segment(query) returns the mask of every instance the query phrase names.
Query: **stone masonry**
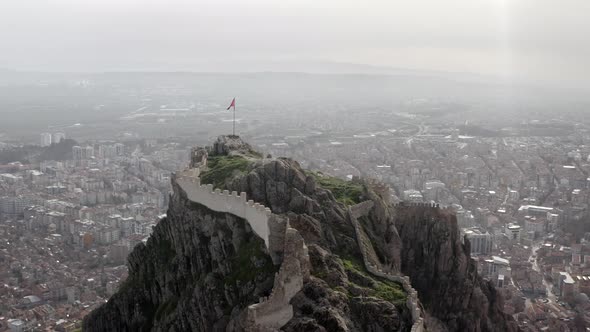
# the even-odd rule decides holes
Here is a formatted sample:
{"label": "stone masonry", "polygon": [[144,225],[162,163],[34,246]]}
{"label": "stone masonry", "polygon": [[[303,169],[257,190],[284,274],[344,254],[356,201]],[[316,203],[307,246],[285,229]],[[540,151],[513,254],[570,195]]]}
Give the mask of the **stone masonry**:
{"label": "stone masonry", "polygon": [[302,289],[304,282],[308,280],[310,275],[310,264],[308,250],[303,239],[297,230],[289,226],[288,218],[275,214],[268,208],[251,200],[247,200],[246,193],[229,192],[226,190],[214,189],[212,185],[201,185],[199,174],[207,167],[207,151],[198,147],[191,152],[191,167],[176,174],[174,180],[186,194],[189,200],[201,204],[214,211],[228,213],[235,215],[246,220],[254,232],[264,240],[267,249],[275,265],[281,265],[275,277],[274,284],[270,296],[260,299],[260,302],[247,307],[240,316],[240,324],[247,332],[277,331],[293,317],[293,307],[289,302],[294,295]]}

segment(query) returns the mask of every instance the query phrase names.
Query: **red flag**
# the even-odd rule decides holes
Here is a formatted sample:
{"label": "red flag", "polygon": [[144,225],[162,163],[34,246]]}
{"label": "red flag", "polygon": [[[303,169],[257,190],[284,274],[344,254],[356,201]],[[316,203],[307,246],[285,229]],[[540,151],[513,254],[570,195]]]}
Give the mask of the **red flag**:
{"label": "red flag", "polygon": [[234,107],[234,111],[235,109],[235,97],[234,97],[231,103],[227,109],[228,110],[230,110],[230,108]]}

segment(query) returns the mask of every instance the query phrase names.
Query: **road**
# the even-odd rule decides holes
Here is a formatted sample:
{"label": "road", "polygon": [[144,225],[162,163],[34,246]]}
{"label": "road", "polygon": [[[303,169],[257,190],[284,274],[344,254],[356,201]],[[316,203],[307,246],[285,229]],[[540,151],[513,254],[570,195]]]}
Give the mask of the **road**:
{"label": "road", "polygon": [[531,259],[533,260],[532,269],[540,273],[543,278],[542,280],[547,292],[547,296],[546,298],[551,302],[557,302],[557,297],[553,294],[552,290],[552,286],[549,282],[545,280],[543,273],[538,265],[537,259],[538,259],[535,255],[536,251],[541,247],[542,242],[538,242],[533,245],[531,249],[531,255],[529,258],[529,262]]}
{"label": "road", "polygon": [[412,145],[411,144],[414,138],[425,133],[427,129],[427,125],[426,127],[423,122],[418,125],[414,124],[411,125],[414,125],[418,127],[418,132],[410,137],[406,140],[406,144],[408,145],[409,149],[412,149]]}

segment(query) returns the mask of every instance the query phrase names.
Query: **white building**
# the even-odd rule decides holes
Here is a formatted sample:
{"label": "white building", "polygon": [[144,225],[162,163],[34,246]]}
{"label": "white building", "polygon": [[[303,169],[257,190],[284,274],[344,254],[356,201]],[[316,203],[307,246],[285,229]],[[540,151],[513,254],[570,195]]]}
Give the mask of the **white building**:
{"label": "white building", "polygon": [[485,260],[487,269],[483,271],[491,280],[495,280],[501,276],[503,280],[511,277],[511,271],[510,264],[509,260],[496,256],[492,256],[492,259]]}
{"label": "white building", "polygon": [[135,218],[131,217],[123,217],[121,218],[120,219],[120,223],[121,235],[124,236],[129,236],[129,235],[137,233],[136,230],[136,223],[137,225]]}
{"label": "white building", "polygon": [[97,157],[101,159],[109,158],[113,158],[118,155],[117,154],[117,150],[115,145],[99,145],[98,149],[98,153]]}
{"label": "white building", "polygon": [[72,147],[73,159],[77,161],[85,159],[85,151],[82,147],[78,146],[74,146]]}
{"label": "white building", "polygon": [[549,207],[530,205],[522,205],[518,210],[518,214],[521,216],[529,215],[530,216],[541,217],[545,217],[548,213],[552,213],[554,209],[555,208]]}
{"label": "white building", "polygon": [[508,200],[512,202],[517,202],[519,199],[519,195],[518,191],[514,190],[509,190],[508,195]]}
{"label": "white building", "polygon": [[59,143],[66,138],[66,137],[65,133],[61,132],[57,132],[53,134],[52,138],[52,142],[56,144]]}
{"label": "white building", "polygon": [[403,197],[404,201],[409,202],[423,202],[423,196],[420,191],[416,190],[405,190],[403,193]]}
{"label": "white building", "polygon": [[86,146],[85,148],[86,152],[86,159],[90,159],[94,157],[94,147],[90,146]]}
{"label": "white building", "polygon": [[525,216],[525,231],[528,235],[528,233],[533,233],[535,237],[538,236],[542,236],[545,232],[545,223],[543,219],[538,219],[534,217],[529,216]]}
{"label": "white building", "polygon": [[8,326],[11,332],[20,332],[24,331],[25,325],[25,324],[22,320],[18,319],[9,319],[8,322]]}
{"label": "white building", "polygon": [[52,135],[49,133],[41,133],[40,136],[40,145],[43,147],[50,146],[52,143]]}
{"label": "white building", "polygon": [[520,242],[521,236],[521,226],[513,224],[514,223],[509,223],[505,228],[505,233],[509,238],[509,239],[518,243]]}
{"label": "white building", "polygon": [[471,254],[489,254],[492,250],[493,243],[493,239],[492,235],[488,232],[480,228],[475,227],[471,228],[462,229],[465,236],[469,241],[471,246]]}
{"label": "white building", "polygon": [[119,240],[120,238],[121,233],[120,229],[112,227],[107,227],[109,228],[104,228],[96,231],[96,238],[99,243],[106,245],[106,244],[110,244]]}
{"label": "white building", "polygon": [[0,174],[0,178],[1,182],[2,182],[13,185],[20,184],[22,184],[23,180],[22,176],[15,175],[10,173],[2,173],[4,174]]}
{"label": "white building", "polygon": [[115,145],[116,153],[118,156],[122,156],[123,155],[125,151],[125,147],[124,144],[120,143],[116,143]]}
{"label": "white building", "polygon": [[72,147],[73,159],[76,161],[85,160],[90,159],[94,157],[94,147],[90,146],[83,147],[79,146],[74,146]]}
{"label": "white building", "polygon": [[436,180],[432,180],[434,181],[428,181],[424,183],[424,188],[423,192],[426,199],[430,201],[439,201],[440,199],[441,194],[445,191],[445,184],[440,181]]}
{"label": "white building", "polygon": [[4,197],[0,197],[0,213],[8,215],[19,215],[23,214],[25,207],[30,205],[30,200],[23,197],[6,196]]}
{"label": "white building", "polygon": [[455,208],[457,220],[459,227],[463,228],[467,228],[472,227],[475,223],[475,219],[472,212],[468,210],[463,209],[463,207],[459,205],[454,205],[453,207]]}
{"label": "white building", "polygon": [[568,272],[559,272],[558,284],[558,288],[562,297],[570,298],[571,300],[575,294],[576,293],[575,288],[575,281]]}
{"label": "white building", "polygon": [[549,232],[553,232],[557,227],[559,220],[559,215],[557,214],[551,213],[547,213],[547,231]]}

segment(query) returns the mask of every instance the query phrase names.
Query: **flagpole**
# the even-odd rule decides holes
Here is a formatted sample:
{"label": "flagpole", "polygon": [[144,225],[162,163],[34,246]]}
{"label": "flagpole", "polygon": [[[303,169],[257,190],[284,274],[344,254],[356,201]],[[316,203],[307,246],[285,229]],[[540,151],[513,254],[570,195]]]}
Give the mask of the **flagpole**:
{"label": "flagpole", "polygon": [[235,105],[234,103],[233,110],[233,136],[235,136]]}

